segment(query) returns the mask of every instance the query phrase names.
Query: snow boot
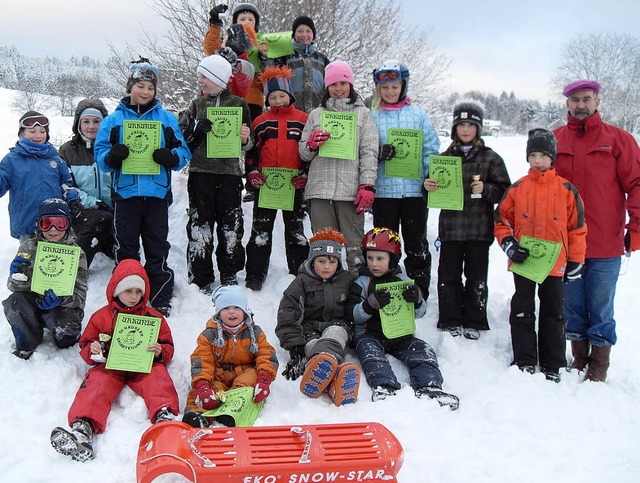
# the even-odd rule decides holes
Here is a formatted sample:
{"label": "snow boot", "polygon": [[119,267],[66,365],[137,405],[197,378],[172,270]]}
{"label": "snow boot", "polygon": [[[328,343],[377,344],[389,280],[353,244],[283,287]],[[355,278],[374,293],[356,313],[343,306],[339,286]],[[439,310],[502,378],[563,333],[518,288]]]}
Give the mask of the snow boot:
{"label": "snow boot", "polygon": [[206,417],[200,412],[193,411],[189,411],[184,414],[181,421],[195,428],[206,428],[210,426],[210,424]]}
{"label": "snow boot", "polygon": [[588,340],[571,340],[571,349],[573,360],[571,364],[567,369],[569,371],[575,369],[579,372],[583,372],[589,363],[589,356],[590,344]]}
{"label": "snow boot", "polygon": [[361,372],[359,367],[355,364],[350,362],[344,362],[338,366],[336,373],[328,388],[329,395],[337,406],[354,403],[356,402],[359,390]]}
{"label": "snow boot", "polygon": [[559,383],[561,379],[559,373],[559,369],[543,368],[541,366],[541,371],[545,376],[546,380],[553,381],[551,382]]}
{"label": "snow boot", "polygon": [[158,423],[166,421],[171,421],[176,419],[176,415],[171,412],[168,407],[163,407],[159,410],[158,410],[155,416],[155,423]]}
{"label": "snow boot", "polygon": [[480,335],[480,331],[478,329],[465,327],[462,330],[463,336],[467,339],[471,340],[475,340],[479,339]]}
{"label": "snow boot", "polygon": [[536,370],[534,365],[522,365],[518,364],[518,368],[519,368],[521,372],[529,374],[535,374],[535,370]]}
{"label": "snow boot", "polygon": [[338,363],[336,358],[331,353],[323,352],[310,358],[308,362],[300,384],[300,391],[307,396],[313,398],[319,397],[327,388],[334,377],[338,368]]}
{"label": "snow boot", "polygon": [[382,385],[372,388],[372,401],[374,402],[386,399],[388,396],[392,396],[396,394],[396,388],[389,385]]}
{"label": "snow boot", "polygon": [[610,358],[611,346],[592,346],[590,359],[587,368],[586,380],[597,382],[605,382],[607,375],[607,371],[610,364]]}
{"label": "snow boot", "polygon": [[56,451],[77,461],[85,462],[94,458],[94,454],[92,446],[94,432],[90,422],[84,419],[77,419],[73,421],[71,431],[58,427],[53,430],[50,437],[50,441],[53,447]]}
{"label": "snow boot", "polygon": [[421,398],[426,396],[427,398],[436,400],[441,407],[448,406],[451,411],[457,410],[459,406],[459,398],[453,394],[447,393],[436,387],[419,387],[414,389],[416,397]]}
{"label": "snow boot", "polygon": [[452,337],[458,337],[463,334],[462,333],[462,327],[458,326],[450,326],[452,327],[447,327],[443,328],[444,331],[449,333]]}

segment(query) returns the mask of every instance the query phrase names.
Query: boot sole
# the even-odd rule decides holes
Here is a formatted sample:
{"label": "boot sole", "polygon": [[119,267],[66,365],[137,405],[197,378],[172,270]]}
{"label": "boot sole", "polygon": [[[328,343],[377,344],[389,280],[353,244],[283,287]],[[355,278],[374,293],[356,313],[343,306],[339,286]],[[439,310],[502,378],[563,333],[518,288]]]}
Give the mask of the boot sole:
{"label": "boot sole", "polygon": [[83,462],[94,459],[93,449],[84,443],[80,443],[73,434],[61,427],[57,427],[51,432],[50,440],[52,447],[59,453],[68,456],[77,461]]}
{"label": "boot sole", "polygon": [[332,355],[328,353],[321,353],[311,358],[308,363],[302,378],[300,385],[300,391],[305,395],[311,398],[317,398],[325,391],[335,376],[338,366],[337,359]]}
{"label": "boot sole", "polygon": [[333,400],[336,406],[355,403],[357,399],[359,390],[361,372],[356,364],[350,362],[346,362],[339,365],[334,378],[330,386],[329,393]]}

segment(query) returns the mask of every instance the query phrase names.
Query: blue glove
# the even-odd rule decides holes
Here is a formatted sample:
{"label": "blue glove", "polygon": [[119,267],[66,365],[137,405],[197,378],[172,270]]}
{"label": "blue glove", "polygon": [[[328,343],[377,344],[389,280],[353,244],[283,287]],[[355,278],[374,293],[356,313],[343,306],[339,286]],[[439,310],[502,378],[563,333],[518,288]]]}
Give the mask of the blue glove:
{"label": "blue glove", "polygon": [[23,273],[25,269],[29,266],[31,262],[27,259],[19,255],[17,255],[13,260],[10,265],[10,274],[12,275],[18,273]]}
{"label": "blue glove", "polygon": [[62,303],[63,299],[59,297],[54,293],[52,289],[45,290],[44,296],[37,302],[37,306],[42,310],[50,310],[58,306]]}

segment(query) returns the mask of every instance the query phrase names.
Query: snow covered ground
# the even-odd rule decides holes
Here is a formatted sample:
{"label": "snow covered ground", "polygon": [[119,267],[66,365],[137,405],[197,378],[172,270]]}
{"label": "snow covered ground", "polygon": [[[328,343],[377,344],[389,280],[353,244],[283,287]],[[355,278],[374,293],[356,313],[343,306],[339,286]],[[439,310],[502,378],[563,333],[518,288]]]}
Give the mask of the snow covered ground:
{"label": "snow covered ground", "polygon": [[[607,384],[581,383],[577,374],[562,373],[561,384],[548,383],[540,373],[525,375],[512,366],[508,316],[513,286],[511,274],[506,271],[506,257],[494,243],[491,250],[489,282],[489,318],[492,329],[475,342],[443,334],[436,329],[437,311],[436,278],[438,257],[434,250],[433,278],[426,316],[417,321],[417,333],[436,349],[445,381],[444,389],[460,396],[460,409],[453,413],[428,400],[417,400],[408,386],[395,397],[372,404],[371,392],[363,377],[358,404],[337,408],[325,397],[313,401],[299,394],[298,385],[279,377],[256,425],[278,425],[375,421],[383,423],[400,439],[406,453],[399,475],[399,482],[520,482],[609,481],[619,483],[640,481],[640,415],[640,334],[633,315],[639,303],[640,255],[625,260],[616,298],[619,343],[612,350],[612,363]],[[52,427],[66,424],[68,408],[87,368],[76,348],[56,350],[48,336],[28,362],[12,356],[13,336],[1,312],[0,333],[0,435],[0,480],[10,482],[134,481],[137,448],[140,437],[150,424],[143,401],[127,388],[115,402],[106,431],[95,439],[96,459],[84,464],[73,462],[53,451],[48,440]],[[212,312],[212,301],[186,282],[186,176],[176,174],[173,185],[175,201],[170,210],[170,263],[176,274],[173,312],[169,319],[177,352],[169,369],[184,405],[189,385],[189,358],[197,337]],[[256,320],[277,348],[282,367],[289,358],[273,334],[280,295],[294,277],[288,275],[284,258],[282,225],[279,219],[274,232],[274,251],[266,287],[259,293],[248,292]],[[488,144],[504,157],[513,181],[526,173],[525,137],[487,138]],[[112,262],[99,254],[91,268],[85,319],[105,303],[104,290],[112,270]],[[17,141],[17,121],[21,114],[10,110],[11,91],[0,89],[0,157]],[[9,235],[7,197],[0,199],[0,271],[4,277],[19,245]],[[71,132],[71,118],[52,117],[52,139],[66,140]],[[437,238],[437,211],[429,216],[429,242]],[[401,383],[408,384],[407,370],[393,363]],[[245,244],[250,230],[250,207],[245,203]],[[9,293],[3,282],[0,287],[0,299],[5,299]],[[185,481],[180,476],[158,478],[162,481]]]}

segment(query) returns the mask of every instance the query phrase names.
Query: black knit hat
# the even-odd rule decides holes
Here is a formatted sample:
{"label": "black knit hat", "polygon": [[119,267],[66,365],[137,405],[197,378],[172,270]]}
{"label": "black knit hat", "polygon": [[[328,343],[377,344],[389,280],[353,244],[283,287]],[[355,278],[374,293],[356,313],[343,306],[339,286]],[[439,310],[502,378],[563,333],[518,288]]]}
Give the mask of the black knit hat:
{"label": "black knit hat", "polygon": [[451,135],[451,139],[454,139],[455,133],[455,128],[459,123],[468,122],[477,125],[477,137],[481,136],[483,128],[483,121],[484,113],[482,108],[476,104],[468,102],[464,102],[459,104],[454,107],[452,128]]}
{"label": "black knit hat", "polygon": [[67,203],[63,199],[57,198],[48,198],[41,202],[38,212],[38,219],[45,217],[62,217],[66,218],[70,220],[70,211]]}
{"label": "black knit hat", "polygon": [[316,30],[315,25],[313,21],[310,17],[301,15],[296,18],[293,23],[292,30],[292,36],[293,38],[297,29],[300,25],[304,25],[308,26],[311,30],[313,34],[314,41],[316,37]]}
{"label": "black knit hat", "polygon": [[557,140],[552,132],[541,128],[536,128],[529,131],[526,149],[526,154],[528,159],[529,154],[533,152],[540,152],[549,156],[552,160],[552,164],[556,161],[557,153]]}

